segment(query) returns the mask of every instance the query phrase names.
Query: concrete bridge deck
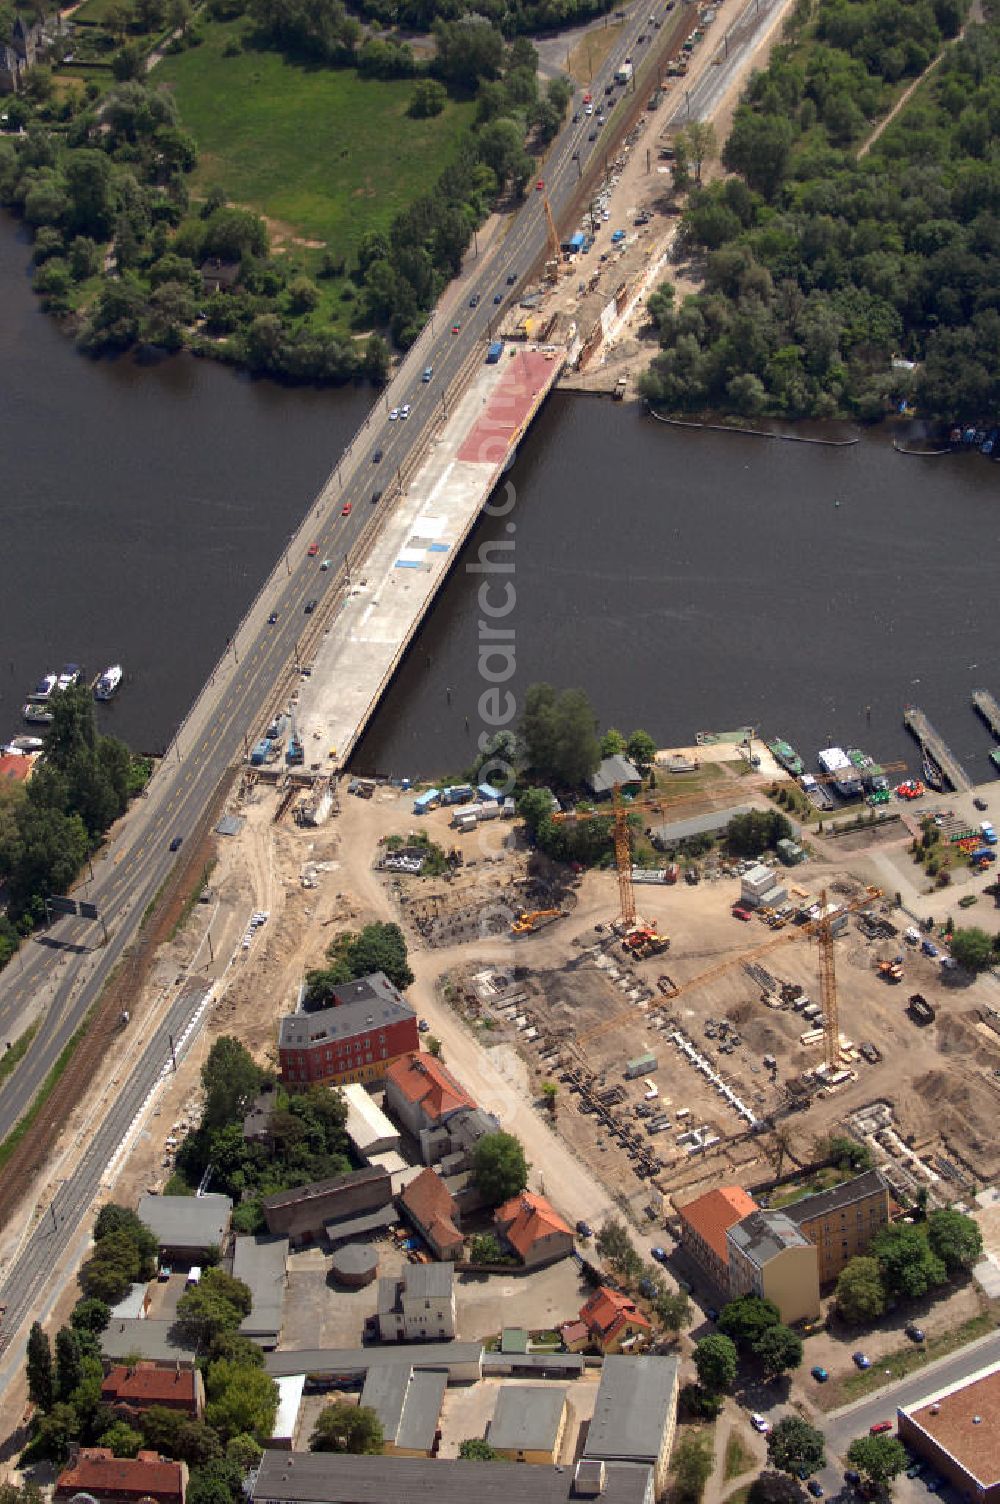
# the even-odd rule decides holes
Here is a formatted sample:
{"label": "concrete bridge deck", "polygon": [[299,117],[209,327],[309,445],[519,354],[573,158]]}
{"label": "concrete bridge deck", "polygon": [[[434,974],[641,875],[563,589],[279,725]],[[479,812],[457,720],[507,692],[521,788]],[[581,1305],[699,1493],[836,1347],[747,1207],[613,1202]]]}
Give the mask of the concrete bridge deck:
{"label": "concrete bridge deck", "polygon": [[[392,506],[392,512],[363,561],[352,568],[350,591],[318,648],[309,677],[301,681],[296,716],[307,768],[338,769],[345,764],[511,455],[554,384],[566,355],[563,349],[506,346],[499,364],[482,364],[431,445],[429,453]],[[373,486],[379,479],[373,466]]]}

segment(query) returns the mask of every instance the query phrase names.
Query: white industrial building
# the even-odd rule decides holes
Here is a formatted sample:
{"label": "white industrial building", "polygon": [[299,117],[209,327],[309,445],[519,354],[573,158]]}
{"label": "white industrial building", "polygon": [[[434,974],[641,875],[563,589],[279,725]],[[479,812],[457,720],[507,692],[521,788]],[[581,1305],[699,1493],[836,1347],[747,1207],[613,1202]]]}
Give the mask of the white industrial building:
{"label": "white industrial building", "polygon": [[365,1163],[371,1163],[373,1156],[399,1151],[400,1133],[361,1084],[352,1081],[341,1088],[347,1107],[346,1133],[357,1153]]}

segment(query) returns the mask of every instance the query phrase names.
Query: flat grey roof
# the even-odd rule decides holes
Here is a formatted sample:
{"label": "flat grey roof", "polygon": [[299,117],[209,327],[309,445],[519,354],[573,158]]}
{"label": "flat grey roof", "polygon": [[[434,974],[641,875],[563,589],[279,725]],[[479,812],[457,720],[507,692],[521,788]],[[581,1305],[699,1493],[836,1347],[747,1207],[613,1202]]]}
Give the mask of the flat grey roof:
{"label": "flat grey roof", "polygon": [[111,1308],[111,1320],[140,1318],[144,1316],[147,1287],[145,1282],[131,1284],[125,1296]]}
{"label": "flat grey roof", "polygon": [[175,1334],[175,1321],[166,1319],[113,1318],[104,1332],[100,1334],[101,1355],[116,1362],[133,1354],[154,1361],[179,1361],[192,1365],[197,1353]]}
{"label": "flat grey roof", "polygon": [[413,1370],[408,1362],[375,1367],[367,1373],[359,1402],[375,1410],[382,1424],[385,1441],[402,1448],[428,1451],[432,1448],[441,1412],[448,1375],[440,1370]]}
{"label": "flat grey roof", "polygon": [[433,1298],[437,1299],[450,1297],[453,1287],[454,1264],[450,1262],[409,1265],[405,1268],[403,1276],[407,1295],[420,1299]]}
{"label": "flat grey roof", "polygon": [[513,1369],[535,1368],[540,1372],[558,1373],[562,1376],[576,1378],[584,1372],[585,1364],[582,1354],[560,1353],[537,1353],[508,1351],[504,1352],[488,1352],[483,1355],[483,1375],[507,1373]]}
{"label": "flat grey roof", "polygon": [[[511,1471],[513,1465],[455,1460],[280,1451],[265,1451],[252,1489],[256,1504],[386,1504],[387,1500],[410,1504],[509,1504],[515,1495],[519,1504],[568,1504],[575,1498],[573,1469],[531,1465]],[[650,1480],[647,1468],[609,1466],[606,1471],[606,1487],[599,1497],[603,1504],[644,1504]]]}
{"label": "flat grey roof", "polygon": [[162,1247],[198,1250],[221,1244],[229,1227],[233,1203],[228,1196],[212,1193],[201,1196],[164,1196],[145,1193],[139,1201],[138,1216],[156,1237]]}
{"label": "flat grey roof", "polygon": [[347,1349],[305,1349],[265,1354],[264,1370],[274,1378],[300,1373],[346,1375],[362,1378],[372,1367],[405,1361],[417,1369],[449,1369],[481,1364],[482,1343],[447,1342],[443,1343],[419,1343],[403,1346],[396,1344]]}
{"label": "flat grey roof", "polygon": [[873,1169],[829,1189],[806,1197],[785,1207],[784,1211],[793,1222],[800,1224],[845,1208],[879,1191],[889,1192],[886,1183],[879,1171]]}
{"label": "flat grey roof", "polygon": [[587,1458],[636,1462],[652,1462],[658,1457],[664,1432],[676,1403],[678,1364],[674,1357],[644,1356],[613,1356],[605,1358],[595,1407],[583,1455]]}
{"label": "flat grey roof", "polygon": [[390,981],[380,972],[365,978],[344,984],[336,989],[337,1005],[308,1013],[302,1012],[282,1017],[279,1026],[279,1046],[302,1048],[321,1041],[334,1042],[369,1029],[376,1030],[390,1023],[414,1016],[414,1012]]}
{"label": "flat grey roof", "polygon": [[246,1336],[277,1337],[281,1330],[285,1284],[285,1272],[289,1244],[287,1238],[258,1235],[236,1237],[232,1274],[250,1287],[252,1298],[252,1311],[241,1323],[240,1330]]}
{"label": "flat grey roof", "polygon": [[782,1211],[758,1210],[750,1214],[737,1224],[727,1229],[727,1236],[757,1267],[761,1267],[783,1249],[791,1247],[807,1247],[812,1246],[793,1221]]}
{"label": "flat grey roof", "polygon": [[547,1451],[555,1447],[566,1403],[566,1391],[563,1387],[552,1388],[522,1385],[506,1385],[499,1390],[493,1418],[489,1423],[488,1440],[496,1449],[522,1451]]}

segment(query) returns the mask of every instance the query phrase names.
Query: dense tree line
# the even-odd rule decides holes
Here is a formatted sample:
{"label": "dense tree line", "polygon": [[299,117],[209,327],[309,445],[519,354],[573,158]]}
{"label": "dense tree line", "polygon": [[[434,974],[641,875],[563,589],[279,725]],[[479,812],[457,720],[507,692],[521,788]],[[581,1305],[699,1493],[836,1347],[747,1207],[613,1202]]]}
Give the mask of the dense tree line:
{"label": "dense tree line", "polygon": [[142,788],[150,770],[145,760],[133,758],[127,746],[116,738],[97,735],[91,696],[85,687],[79,686],[55,695],[52,700],[53,721],[46,740],[44,761],[37,765],[30,782],[0,789],[0,879],[6,891],[7,917],[0,921],[0,966],[12,955],[18,931],[25,933],[45,917],[44,898],[66,892],[110,825],[124,812],[131,796]]}
{"label": "dense tree line", "polygon": [[[960,0],[899,6],[894,0],[821,0],[815,20],[802,0],[791,39],[776,49],[769,66],[749,84],[722,155],[732,177],[692,193],[684,219],[683,244],[706,258],[704,291],[678,305],[668,284],[649,301],[663,347],[644,384],[645,395],[673,410],[723,408],[749,417],[759,413],[876,418],[904,398],[928,416],[991,420],[1000,407],[1000,323],[996,291],[1000,278],[1000,171],[993,146],[999,110],[1000,24],[973,24],[864,158],[855,152],[904,80],[916,76],[962,24]],[[914,372],[890,367],[896,356],[917,363]]]}
{"label": "dense tree line", "polygon": [[[187,1134],[178,1149],[174,1181],[168,1188],[175,1192],[193,1191],[211,1164],[213,1189],[230,1195],[237,1202],[232,1221],[237,1232],[248,1233],[263,1230],[262,1198],[302,1184],[335,1176],[352,1168],[345,1131],[346,1108],[340,1093],[321,1087],[289,1092],[274,1083],[236,1039],[225,1036],[215,1042],[201,1071],[206,1100],[200,1125]],[[267,1085],[274,1093],[266,1141],[247,1142],[243,1135],[243,1120],[253,1099]]]}
{"label": "dense tree line", "polygon": [[376,921],[364,926],[360,932],[345,931],[338,934],[326,949],[328,965],[307,971],[303,1006],[307,1012],[327,1007],[336,989],[345,983],[381,970],[397,988],[403,989],[411,984],[414,978],[408,962],[408,950],[402,930],[395,923]]}

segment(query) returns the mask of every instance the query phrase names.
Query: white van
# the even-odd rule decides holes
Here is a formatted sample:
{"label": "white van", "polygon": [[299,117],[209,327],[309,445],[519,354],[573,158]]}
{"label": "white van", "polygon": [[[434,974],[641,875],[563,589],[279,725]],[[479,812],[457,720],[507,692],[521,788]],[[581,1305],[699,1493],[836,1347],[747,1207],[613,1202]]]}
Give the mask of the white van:
{"label": "white van", "polygon": [[199,1284],[201,1279],[202,1271],[200,1266],[192,1266],[187,1277],[185,1288],[189,1289],[193,1288]]}

